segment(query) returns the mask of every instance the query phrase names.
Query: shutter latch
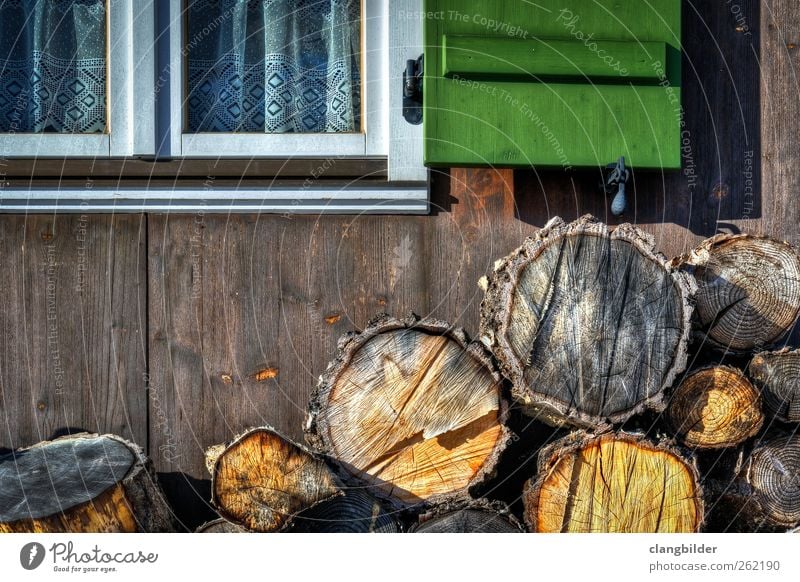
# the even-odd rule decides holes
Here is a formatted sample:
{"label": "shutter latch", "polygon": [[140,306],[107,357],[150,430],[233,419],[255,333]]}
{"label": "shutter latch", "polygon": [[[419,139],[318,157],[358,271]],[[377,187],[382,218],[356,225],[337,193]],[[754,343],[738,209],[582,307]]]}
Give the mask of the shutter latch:
{"label": "shutter latch", "polygon": [[614,216],[621,216],[625,212],[627,204],[626,193],[626,185],[630,176],[630,170],[625,167],[625,161],[624,157],[620,157],[616,163],[609,164],[607,167],[608,172],[602,184],[601,182],[601,188],[605,194],[614,195],[611,205],[611,211]]}
{"label": "shutter latch", "polygon": [[418,125],[422,123],[423,111],[422,106],[423,102],[422,93],[423,65],[423,56],[421,55],[417,60],[412,59],[407,61],[405,70],[403,76],[403,116],[407,122],[413,125]]}

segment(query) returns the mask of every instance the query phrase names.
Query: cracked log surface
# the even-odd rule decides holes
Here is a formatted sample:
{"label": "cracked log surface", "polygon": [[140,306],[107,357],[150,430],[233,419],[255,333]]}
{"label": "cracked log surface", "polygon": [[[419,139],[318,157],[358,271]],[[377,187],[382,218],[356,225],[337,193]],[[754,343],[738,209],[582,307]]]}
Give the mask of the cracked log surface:
{"label": "cracked log surface", "polygon": [[766,441],[759,443],[747,454],[738,468],[734,482],[727,484],[722,494],[723,501],[733,507],[732,513],[740,524],[745,526],[745,531],[771,530],[780,531],[800,525],[800,436],[793,434],[782,434]]}
{"label": "cracked log surface", "polygon": [[704,509],[696,468],[679,454],[665,445],[649,443],[642,438],[622,433],[597,437],[576,433],[544,450],[540,455],[539,477],[527,482],[523,495],[524,517],[531,531],[551,533],[563,532],[584,533],[603,532],[626,533],[684,533],[698,531],[703,521]]}
{"label": "cracked log surface", "polygon": [[420,516],[417,524],[410,529],[411,533],[525,533],[524,526],[509,512],[508,507],[499,502],[491,502],[481,499],[464,503],[446,504],[436,507]]}
{"label": "cracked log surface", "polygon": [[755,355],[749,366],[749,374],[761,389],[766,411],[775,418],[784,422],[800,423],[800,350],[782,350],[777,352],[763,352]]}
{"label": "cracked log surface", "polygon": [[800,257],[795,249],[787,243],[764,237],[742,234],[738,235],[720,235],[704,241],[697,249],[673,262],[696,278],[699,288],[696,297],[696,315],[698,323],[709,341],[715,346],[738,353],[773,344],[790,330],[800,314]]}
{"label": "cracked log surface", "polygon": [[216,446],[208,450],[212,468],[212,501],[222,517],[234,524],[255,532],[269,532],[280,531],[288,527],[294,517],[301,512],[342,494],[335,477],[323,460],[317,457],[303,447],[286,439],[269,427],[251,429],[223,448]]}
{"label": "cracked log surface", "polygon": [[29,448],[18,450],[0,457],[0,532],[87,533],[135,532],[166,532],[174,530],[173,518],[147,460],[138,446],[113,435],[80,434],[43,442]]}
{"label": "cracked log surface", "polygon": [[764,417],[761,406],[761,397],[759,392],[740,370],[725,365],[698,370],[684,379],[673,394],[667,412],[667,419],[678,439],[689,448],[715,449],[736,446],[755,435],[763,425]]}
{"label": "cracked log surface", "polygon": [[338,356],[321,379],[308,407],[307,440],[318,450],[337,459],[345,477],[367,485],[369,492],[399,505],[439,502],[468,495],[468,489],[491,473],[509,435],[503,423],[506,411],[501,394],[501,379],[481,345],[469,342],[462,331],[451,329],[447,323],[410,317],[403,321],[386,316],[373,320],[361,334],[349,334],[340,340]]}
{"label": "cracked log surface", "polygon": [[343,496],[337,497],[319,504],[298,515],[293,522],[290,531],[296,533],[394,533],[399,532],[400,528],[394,514],[386,510],[378,500],[359,489],[348,489]]}
{"label": "cracked log surface", "polygon": [[690,297],[693,291],[691,278],[670,267],[665,257],[655,252],[653,238],[627,223],[610,232],[607,226],[588,215],[568,225],[556,217],[510,256],[498,262],[488,282],[481,312],[481,339],[493,351],[505,376],[513,382],[513,395],[531,415],[556,426],[565,423],[587,427],[597,427],[623,421],[646,409],[663,410],[663,392],[685,367],[691,315]]}

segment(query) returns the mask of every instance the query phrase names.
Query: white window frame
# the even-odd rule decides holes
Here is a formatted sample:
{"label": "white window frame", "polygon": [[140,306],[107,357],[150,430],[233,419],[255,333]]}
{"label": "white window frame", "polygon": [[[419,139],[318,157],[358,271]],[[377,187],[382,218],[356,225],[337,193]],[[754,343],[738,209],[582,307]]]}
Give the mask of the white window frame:
{"label": "white window frame", "polygon": [[1,153],[14,151],[14,157],[143,157],[158,160],[194,158],[235,159],[308,157],[326,160],[346,158],[386,158],[387,181],[356,181],[344,186],[331,186],[313,177],[297,188],[279,183],[260,189],[207,186],[197,187],[93,188],[87,191],[70,188],[0,188],[0,212],[194,212],[267,212],[293,214],[318,213],[425,214],[429,212],[429,173],[422,163],[422,127],[408,124],[402,116],[402,77],[407,59],[416,59],[422,52],[422,18],[422,0],[362,0],[365,59],[362,74],[363,132],[358,134],[183,134],[183,0],[110,0],[110,39],[126,39],[112,41],[110,74],[111,135],[83,136],[35,135],[6,137],[30,139],[2,145]]}
{"label": "white window frame", "polygon": [[108,99],[107,122],[108,131],[104,133],[81,134],[29,133],[0,133],[0,155],[6,158],[94,158],[127,157],[153,155],[155,151],[155,135],[152,124],[139,124],[138,119],[155,118],[154,100],[137,88],[153,86],[152,77],[155,62],[153,49],[154,23],[153,0],[107,0],[107,91]]}

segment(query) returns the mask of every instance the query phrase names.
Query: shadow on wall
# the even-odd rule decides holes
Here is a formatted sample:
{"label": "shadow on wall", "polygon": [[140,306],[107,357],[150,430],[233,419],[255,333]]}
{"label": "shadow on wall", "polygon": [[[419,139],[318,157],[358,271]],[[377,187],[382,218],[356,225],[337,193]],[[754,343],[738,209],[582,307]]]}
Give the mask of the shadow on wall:
{"label": "shadow on wall", "polygon": [[617,218],[610,214],[611,199],[600,192],[602,169],[566,172],[562,170],[527,170],[514,172],[518,219],[540,227],[555,215],[570,219],[589,213],[612,225],[622,222],[647,223],[674,223],[704,237],[715,235],[722,222],[755,219],[761,217],[760,36],[760,3],[742,3],[736,15],[714,3],[686,2],[683,11],[683,67],[682,96],[685,126],[681,135],[683,170],[672,172],[633,172],[628,189],[628,209],[625,216]]}

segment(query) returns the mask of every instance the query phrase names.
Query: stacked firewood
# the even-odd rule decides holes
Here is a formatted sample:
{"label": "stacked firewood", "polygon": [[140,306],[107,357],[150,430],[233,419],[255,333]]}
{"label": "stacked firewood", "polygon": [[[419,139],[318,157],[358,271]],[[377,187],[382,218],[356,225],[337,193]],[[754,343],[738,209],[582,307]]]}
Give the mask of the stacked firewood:
{"label": "stacked firewood", "polygon": [[[200,531],[395,532],[666,532],[791,530],[800,523],[800,351],[772,350],[797,321],[800,311],[800,255],[786,243],[745,234],[712,237],[687,255],[671,260],[656,252],[653,238],[630,224],[612,229],[588,216],[569,224],[557,218],[505,259],[484,280],[479,341],[471,341],[463,331],[432,319],[376,317],[363,331],[346,335],[311,398],[305,430],[307,446],[288,440],[267,426],[248,430],[229,443],[211,447],[207,455],[213,502],[221,517]],[[164,529],[163,509],[137,505],[137,498],[155,498],[150,489],[127,493],[122,468],[112,488],[138,522]],[[14,491],[15,510],[0,512],[0,529],[28,530],[49,519],[50,504],[44,502],[32,522],[20,508],[24,495]],[[0,458],[0,497],[6,483],[35,478]],[[552,426],[545,444],[515,426]],[[524,460],[535,453],[538,461],[530,470]],[[70,525],[64,516],[50,529]],[[129,458],[140,465],[138,451]]]}

